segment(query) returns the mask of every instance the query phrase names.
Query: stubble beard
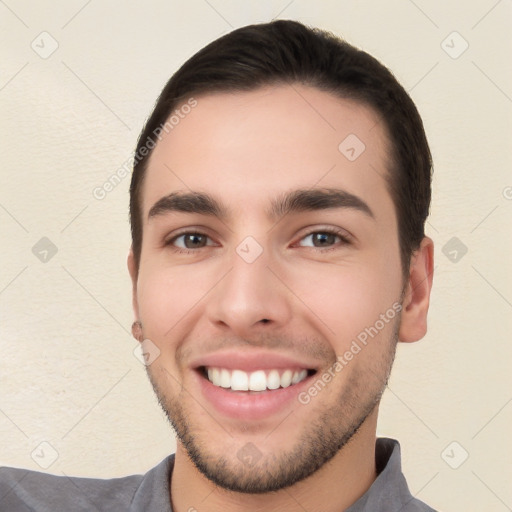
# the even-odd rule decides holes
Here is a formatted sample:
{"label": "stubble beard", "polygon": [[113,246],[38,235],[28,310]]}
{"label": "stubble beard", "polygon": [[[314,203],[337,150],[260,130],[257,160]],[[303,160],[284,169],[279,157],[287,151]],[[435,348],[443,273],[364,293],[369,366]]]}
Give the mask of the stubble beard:
{"label": "stubble beard", "polygon": [[[181,396],[168,396],[149,366],[145,368],[159,402],[190,459],[200,472],[213,483],[225,489],[241,493],[260,494],[281,490],[309,477],[327,463],[351,440],[378,405],[388,381],[396,350],[400,320],[398,315],[393,326],[393,333],[389,339],[373,340],[378,343],[386,342],[386,348],[382,351],[380,360],[364,370],[356,368],[334,400],[322,405],[322,391],[310,401],[316,403],[316,417],[303,425],[301,433],[291,449],[275,453],[265,453],[264,446],[255,447],[263,454],[254,465],[244,464],[235,454],[242,446],[235,447],[229,453],[233,456],[227,456],[225,449],[213,446],[209,442],[209,435],[194,424],[193,415],[187,412],[186,399],[188,392],[181,390]],[[296,407],[305,407],[298,403]]]}

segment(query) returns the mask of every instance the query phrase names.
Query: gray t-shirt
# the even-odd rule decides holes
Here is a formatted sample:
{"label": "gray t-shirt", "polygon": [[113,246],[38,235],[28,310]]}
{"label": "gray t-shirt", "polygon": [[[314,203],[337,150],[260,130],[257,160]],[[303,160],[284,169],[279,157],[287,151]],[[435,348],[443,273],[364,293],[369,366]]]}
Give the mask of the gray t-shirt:
{"label": "gray t-shirt", "polygon": [[[95,512],[172,512],[169,487],[174,463],[174,455],[170,455],[144,475],[136,475],[112,479],[96,479],[51,475],[35,471],[4,467],[0,468],[0,512]],[[376,446],[376,464],[379,475],[368,491],[345,512],[436,512],[412,496],[401,470],[400,447],[397,441],[386,438],[378,438]]]}

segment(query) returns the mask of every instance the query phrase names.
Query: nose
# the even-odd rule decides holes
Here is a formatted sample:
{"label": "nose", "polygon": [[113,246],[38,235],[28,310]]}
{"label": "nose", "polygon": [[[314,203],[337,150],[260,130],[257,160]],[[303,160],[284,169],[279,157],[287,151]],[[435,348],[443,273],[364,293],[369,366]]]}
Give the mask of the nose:
{"label": "nose", "polygon": [[207,307],[207,314],[210,322],[217,327],[240,337],[249,337],[259,330],[277,329],[287,324],[292,316],[292,307],[290,294],[284,284],[278,277],[277,267],[264,252],[254,262],[249,262],[237,253],[231,259],[231,268],[212,291]]}

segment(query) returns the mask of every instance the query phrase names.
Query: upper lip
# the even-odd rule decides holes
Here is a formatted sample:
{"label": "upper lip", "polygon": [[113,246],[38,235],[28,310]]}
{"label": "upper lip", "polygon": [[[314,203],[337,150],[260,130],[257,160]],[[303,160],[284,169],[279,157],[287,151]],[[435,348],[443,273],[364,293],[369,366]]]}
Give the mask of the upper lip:
{"label": "upper lip", "polygon": [[250,350],[252,351],[231,350],[227,351],[221,351],[199,357],[192,362],[190,367],[197,369],[204,367],[224,368],[231,370],[237,369],[248,372],[260,370],[281,369],[301,369],[316,370],[320,367],[318,362],[314,363],[307,361],[288,355],[275,353],[276,352]]}

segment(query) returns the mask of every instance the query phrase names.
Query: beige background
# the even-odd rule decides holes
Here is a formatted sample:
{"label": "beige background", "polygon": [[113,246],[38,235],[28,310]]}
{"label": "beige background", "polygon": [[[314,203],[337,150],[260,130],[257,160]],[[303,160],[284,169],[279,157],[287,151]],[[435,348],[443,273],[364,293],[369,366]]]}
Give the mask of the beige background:
{"label": "beige background", "polygon": [[[512,113],[511,23],[512,4],[509,0],[455,1],[274,1],[194,0],[187,2],[54,1],[50,6],[24,0],[0,1],[1,186],[0,346],[0,462],[59,474],[110,477],[146,471],[174,449],[174,439],[146,379],[144,367],[133,354],[137,344],[129,334],[131,322],[130,285],[125,263],[129,242],[127,178],[100,201],[92,193],[129,159],[142,125],[164,83],[179,65],[204,45],[235,27],[276,17],[295,19],[333,31],[381,59],[408,89],[423,116],[435,160],[434,201],[427,232],[436,242],[436,265],[428,336],[420,343],[400,347],[394,373],[381,408],[379,434],[399,438],[411,492],[442,511],[512,511],[512,443],[510,433],[512,416],[511,355],[512,307],[511,250],[512,185],[510,144]],[[48,251],[46,236],[58,248],[55,255]]]}

